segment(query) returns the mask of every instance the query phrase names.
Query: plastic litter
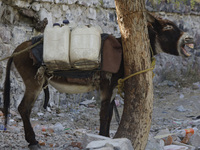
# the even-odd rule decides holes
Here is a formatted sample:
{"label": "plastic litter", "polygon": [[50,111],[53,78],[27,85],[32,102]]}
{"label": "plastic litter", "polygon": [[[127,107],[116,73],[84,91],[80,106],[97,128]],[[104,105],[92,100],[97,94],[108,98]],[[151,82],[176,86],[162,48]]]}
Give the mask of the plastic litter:
{"label": "plastic litter", "polygon": [[52,125],[53,126],[48,126],[36,124],[36,125],[33,126],[34,131],[39,131],[53,133],[54,131],[54,126]]}
{"label": "plastic litter", "polygon": [[190,138],[192,137],[190,136],[192,136],[199,130],[195,127],[193,128],[184,129],[178,130],[176,131],[176,135],[181,138],[182,138],[181,144],[182,143],[188,144],[186,143],[188,143]]}
{"label": "plastic litter", "polygon": [[6,131],[7,130],[5,126],[2,124],[0,124],[0,130],[2,131]]}
{"label": "plastic litter", "polygon": [[180,112],[184,112],[187,111],[182,105],[180,106],[179,106],[175,109]]}
{"label": "plastic litter", "polygon": [[57,122],[54,126],[54,131],[57,132],[61,132],[65,130],[63,129],[65,129],[61,123]]}
{"label": "plastic litter", "polygon": [[184,98],[184,95],[182,94],[180,94],[179,98],[182,99]]}
{"label": "plastic litter", "polygon": [[65,128],[67,129],[63,129],[66,130],[70,130],[70,128]]}
{"label": "plastic litter", "polygon": [[39,145],[44,146],[46,145],[46,143],[42,141],[39,141]]}
{"label": "plastic litter", "polygon": [[171,145],[173,141],[173,139],[171,135],[170,134],[167,138],[163,138],[164,144],[167,145]]}
{"label": "plastic litter", "polygon": [[0,116],[3,116],[3,114],[1,110],[0,112]]}
{"label": "plastic litter", "polygon": [[198,130],[195,126],[194,128],[190,128],[186,129],[177,130],[176,133],[177,136],[182,138],[188,135],[191,136],[197,132]]}

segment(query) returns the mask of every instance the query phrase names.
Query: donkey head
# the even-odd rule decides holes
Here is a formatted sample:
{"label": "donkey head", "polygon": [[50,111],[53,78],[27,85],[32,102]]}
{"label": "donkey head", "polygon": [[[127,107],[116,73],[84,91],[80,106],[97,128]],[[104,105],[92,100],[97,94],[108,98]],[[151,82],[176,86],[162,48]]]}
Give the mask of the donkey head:
{"label": "donkey head", "polygon": [[155,55],[161,52],[170,53],[168,54],[183,56],[187,57],[191,55],[190,54],[187,49],[189,48],[193,48],[193,38],[191,37],[186,33],[181,30],[172,22],[168,20],[164,20],[159,18],[157,18],[148,13],[147,15],[148,25],[148,29],[151,46]]}

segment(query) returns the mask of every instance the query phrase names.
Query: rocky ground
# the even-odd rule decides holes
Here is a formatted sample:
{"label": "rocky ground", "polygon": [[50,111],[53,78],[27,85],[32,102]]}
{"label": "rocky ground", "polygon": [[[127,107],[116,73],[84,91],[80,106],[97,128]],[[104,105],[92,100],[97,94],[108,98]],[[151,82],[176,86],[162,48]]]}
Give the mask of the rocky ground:
{"label": "rocky ground", "polygon": [[[71,100],[59,107],[51,103],[47,110],[34,108],[31,119],[32,124],[36,133],[37,139],[43,149],[74,150],[83,149],[92,139],[96,139],[92,136],[98,135],[99,127],[99,102],[93,99],[84,99],[77,102]],[[152,149],[160,150],[164,148],[163,140],[155,140],[153,137],[159,134],[163,135],[174,132],[178,129],[185,129],[191,127],[197,127],[200,131],[200,120],[198,120],[200,113],[200,82],[193,83],[192,85],[182,86],[175,82],[166,81],[154,87],[154,104],[152,124],[151,130],[148,143],[146,150],[154,150]],[[6,131],[3,131],[3,117],[1,112],[0,115],[0,149],[19,149],[26,150],[28,145],[24,137],[22,121],[18,113],[15,109],[12,109],[9,124]],[[186,143],[187,146],[192,145],[196,147],[200,146],[199,142],[195,140],[199,140],[200,136],[197,136]],[[111,136],[113,136],[116,130],[118,125],[114,116],[111,125]],[[118,98],[117,102],[120,115],[123,108],[123,101]],[[41,102],[37,101],[35,106],[41,105]],[[180,139],[175,139],[172,134],[173,141],[180,141]],[[164,137],[165,141],[168,138]],[[190,146],[188,149],[192,149]]]}

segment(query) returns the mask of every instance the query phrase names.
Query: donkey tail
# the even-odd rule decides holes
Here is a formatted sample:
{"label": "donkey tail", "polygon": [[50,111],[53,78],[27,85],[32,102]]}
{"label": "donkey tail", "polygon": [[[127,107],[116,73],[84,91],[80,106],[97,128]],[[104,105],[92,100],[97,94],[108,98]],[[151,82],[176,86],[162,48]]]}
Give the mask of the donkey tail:
{"label": "donkey tail", "polygon": [[48,104],[49,100],[49,90],[48,85],[47,87],[43,89],[43,90],[45,94],[45,100],[43,106],[44,109],[47,109]]}
{"label": "donkey tail", "polygon": [[11,66],[13,59],[14,58],[10,58],[7,63],[6,75],[5,79],[4,88],[4,106],[3,111],[4,109],[5,122],[5,126],[7,125],[8,119],[8,115],[10,104],[10,72]]}

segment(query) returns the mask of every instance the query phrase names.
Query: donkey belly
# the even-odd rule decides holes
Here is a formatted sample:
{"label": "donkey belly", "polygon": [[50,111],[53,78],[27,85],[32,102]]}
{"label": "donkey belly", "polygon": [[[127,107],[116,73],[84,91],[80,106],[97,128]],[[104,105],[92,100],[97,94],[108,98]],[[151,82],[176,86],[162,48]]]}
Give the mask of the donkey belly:
{"label": "donkey belly", "polygon": [[69,84],[65,84],[54,82],[50,80],[49,83],[56,89],[60,92],[63,93],[75,94],[80,93],[84,93],[89,92],[95,90],[95,87],[91,85],[83,85]]}

